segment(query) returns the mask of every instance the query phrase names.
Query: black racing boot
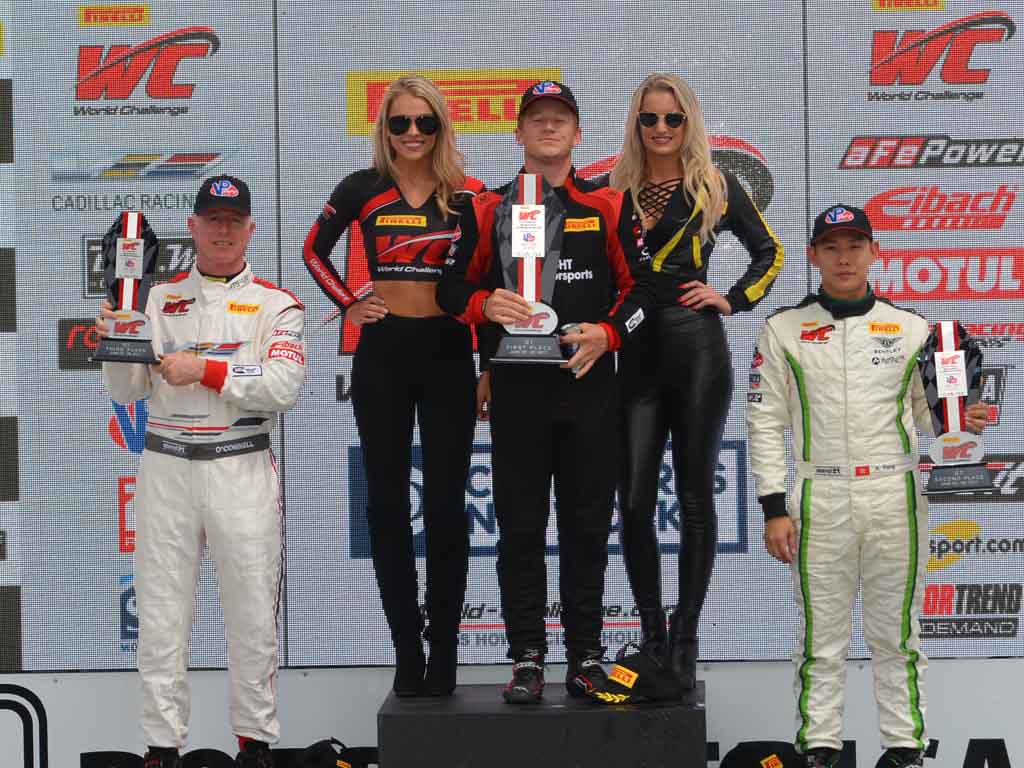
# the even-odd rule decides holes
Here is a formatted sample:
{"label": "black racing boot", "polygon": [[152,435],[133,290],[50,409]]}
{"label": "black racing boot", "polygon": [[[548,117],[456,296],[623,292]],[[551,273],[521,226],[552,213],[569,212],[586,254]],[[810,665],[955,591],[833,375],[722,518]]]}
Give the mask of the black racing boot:
{"label": "black racing boot", "polygon": [[503,691],[504,700],[511,704],[532,704],[539,703],[543,695],[544,683],[544,656],[538,649],[528,649],[517,655],[512,666],[512,678]]}
{"label": "black racing boot", "polygon": [[570,696],[582,698],[591,696],[595,692],[607,690],[608,677],[601,664],[604,653],[603,647],[592,650],[586,650],[579,653],[567,652],[567,659],[568,664],[565,683],[567,692]]}
{"label": "black racing boot", "polygon": [[923,766],[923,754],[922,750],[911,748],[888,748],[882,755],[876,764],[876,768],[911,768]]}
{"label": "black racing boot", "polygon": [[803,768],[836,768],[839,764],[841,754],[840,750],[826,747],[818,747],[807,750],[801,757]]}
{"label": "black racing boot", "polygon": [[246,740],[244,746],[238,754],[235,761],[237,768],[274,768],[274,759],[268,744],[264,742],[255,740]]}
{"label": "black racing boot", "polygon": [[180,757],[176,748],[162,748],[149,746],[143,760],[143,768],[181,768]]}

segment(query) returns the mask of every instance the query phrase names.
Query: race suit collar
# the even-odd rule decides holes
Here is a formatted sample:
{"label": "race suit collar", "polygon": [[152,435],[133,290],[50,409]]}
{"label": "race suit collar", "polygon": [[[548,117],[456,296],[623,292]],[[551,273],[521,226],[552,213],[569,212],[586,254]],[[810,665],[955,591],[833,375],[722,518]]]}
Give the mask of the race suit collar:
{"label": "race suit collar", "polygon": [[846,301],[833,298],[822,289],[818,295],[818,301],[835,319],[842,319],[848,317],[865,315],[874,306],[876,298],[869,283],[866,295],[861,299],[853,301]]}

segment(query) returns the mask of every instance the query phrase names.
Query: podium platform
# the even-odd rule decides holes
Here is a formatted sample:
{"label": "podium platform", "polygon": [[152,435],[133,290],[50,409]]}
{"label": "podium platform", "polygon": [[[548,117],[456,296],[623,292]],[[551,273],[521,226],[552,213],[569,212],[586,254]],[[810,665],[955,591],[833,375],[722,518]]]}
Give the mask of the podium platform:
{"label": "podium platform", "polygon": [[503,702],[500,684],[460,685],[451,698],[399,698],[390,693],[378,712],[378,738],[381,768],[420,768],[424,766],[452,768],[564,768],[618,765],[634,768],[675,768],[706,764],[706,722],[704,682],[680,702],[608,706],[567,696],[560,678],[549,682],[542,703],[531,706],[512,706]]}

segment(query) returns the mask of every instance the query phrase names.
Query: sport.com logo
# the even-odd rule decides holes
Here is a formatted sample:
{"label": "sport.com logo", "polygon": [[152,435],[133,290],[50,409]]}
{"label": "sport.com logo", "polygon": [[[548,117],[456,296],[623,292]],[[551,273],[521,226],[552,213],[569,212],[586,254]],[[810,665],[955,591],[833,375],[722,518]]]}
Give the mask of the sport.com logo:
{"label": "sport.com logo", "polygon": [[986,536],[980,524],[973,520],[954,520],[938,525],[930,531],[929,552],[927,571],[933,572],[949,568],[970,558],[1012,558],[1024,560],[1024,536]]}

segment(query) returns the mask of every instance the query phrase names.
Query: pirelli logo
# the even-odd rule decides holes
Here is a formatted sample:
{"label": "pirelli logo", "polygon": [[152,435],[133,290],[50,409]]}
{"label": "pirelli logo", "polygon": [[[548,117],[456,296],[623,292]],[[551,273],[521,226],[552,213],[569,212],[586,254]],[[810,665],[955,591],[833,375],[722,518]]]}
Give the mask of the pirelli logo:
{"label": "pirelli logo", "polygon": [[763,768],[784,768],[784,765],[778,755],[774,753],[762,759],[761,758],[760,763]]}
{"label": "pirelli logo", "polygon": [[874,11],[941,11],[946,9],[946,0],[872,0],[872,6]]}
{"label": "pirelli logo", "polygon": [[869,331],[871,334],[894,335],[900,334],[902,331],[902,325],[895,323],[887,323],[871,322],[869,325]]}
{"label": "pirelli logo", "polygon": [[228,302],[228,312],[232,314],[252,315],[260,312],[261,304],[247,304],[232,302]]}
{"label": "pirelli logo", "polygon": [[104,4],[100,5],[83,5],[78,7],[78,26],[85,27],[126,26],[149,26],[151,22],[149,5],[143,4]]}
{"label": "pirelli logo", "polygon": [[626,687],[631,689],[634,685],[639,675],[635,672],[617,664],[613,666],[608,678],[615,681]]}
{"label": "pirelli logo", "polygon": [[416,227],[425,228],[427,225],[427,218],[423,215],[379,215],[376,220],[376,226],[383,226]]}
{"label": "pirelli logo", "polygon": [[557,67],[539,67],[533,68],[390,70],[359,70],[346,73],[346,128],[349,135],[370,136],[386,90],[393,81],[407,74],[419,74],[430,79],[438,86],[445,98],[456,130],[461,133],[481,133],[506,134],[514,132],[520,97],[527,87],[539,81],[561,79],[561,69]]}
{"label": "pirelli logo", "polygon": [[598,217],[588,217],[584,218],[566,218],[564,226],[564,232],[600,231],[600,221]]}

